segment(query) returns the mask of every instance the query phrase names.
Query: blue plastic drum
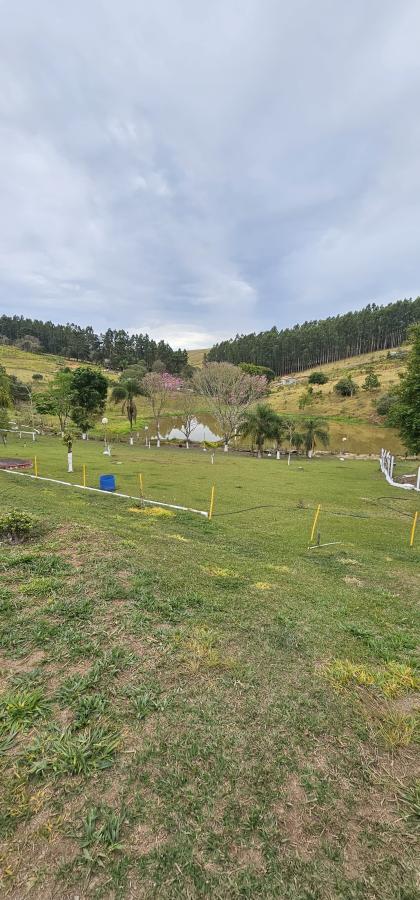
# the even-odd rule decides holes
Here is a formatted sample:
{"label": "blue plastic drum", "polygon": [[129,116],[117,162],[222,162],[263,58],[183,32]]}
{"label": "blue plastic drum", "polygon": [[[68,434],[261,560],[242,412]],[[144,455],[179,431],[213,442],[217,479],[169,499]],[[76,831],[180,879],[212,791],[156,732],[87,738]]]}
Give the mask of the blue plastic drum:
{"label": "blue plastic drum", "polygon": [[106,491],[113,492],[116,488],[116,483],[114,475],[101,475],[99,481],[100,489]]}

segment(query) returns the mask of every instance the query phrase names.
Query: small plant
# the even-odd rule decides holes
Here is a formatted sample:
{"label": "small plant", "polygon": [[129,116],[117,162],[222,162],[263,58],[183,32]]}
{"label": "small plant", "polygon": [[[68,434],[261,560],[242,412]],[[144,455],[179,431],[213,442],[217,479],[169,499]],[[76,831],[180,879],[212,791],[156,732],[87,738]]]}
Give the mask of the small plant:
{"label": "small plant", "polygon": [[99,716],[106,711],[109,705],[108,699],[102,693],[93,693],[91,694],[87,694],[79,699],[75,707],[75,712],[74,727],[78,728],[82,728],[88,725],[92,718]]}
{"label": "small plant", "polygon": [[157,712],[162,712],[166,707],[167,701],[161,698],[159,692],[151,690],[139,688],[134,690],[130,694],[130,698],[132,709],[137,719],[141,720],[147,717],[150,713]]}
{"label": "small plant", "polygon": [[417,829],[420,829],[420,779],[416,779],[412,786],[401,794],[400,796],[405,808],[405,818],[413,823]]}
{"label": "small plant", "polygon": [[392,747],[407,746],[415,742],[420,742],[420,720],[414,715],[407,715],[402,713],[392,712],[382,720],[380,728],[380,733],[385,742]]}
{"label": "small plant", "polygon": [[12,509],[7,513],[0,516],[0,537],[7,540],[12,543],[20,543],[30,538],[36,531],[38,527],[38,520],[30,514],[16,509]]}
{"label": "small plant", "polygon": [[49,774],[58,775],[86,775],[107,768],[112,764],[114,756],[119,744],[119,737],[116,732],[99,727],[87,728],[82,731],[75,733],[68,728],[61,731],[54,726],[45,734],[40,736],[27,750],[22,759],[27,767],[29,776],[44,777]]}
{"label": "small plant", "polygon": [[49,711],[49,706],[40,689],[31,690],[23,689],[4,694],[0,699],[0,734],[12,733],[15,734],[19,731],[25,730],[31,726],[35,720],[45,717]]}
{"label": "small plant", "polygon": [[106,859],[122,851],[121,834],[123,826],[127,821],[124,807],[118,812],[111,807],[99,805],[88,807],[80,826],[72,835],[79,840],[82,850],[82,855],[77,861],[78,865],[87,866],[91,871],[97,867],[103,867]]}

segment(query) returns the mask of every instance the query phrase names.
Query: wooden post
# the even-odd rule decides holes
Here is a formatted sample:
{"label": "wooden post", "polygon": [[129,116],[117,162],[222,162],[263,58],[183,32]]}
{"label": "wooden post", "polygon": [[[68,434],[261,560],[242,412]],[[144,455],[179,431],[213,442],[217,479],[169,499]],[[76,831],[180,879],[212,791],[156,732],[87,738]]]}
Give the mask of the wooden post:
{"label": "wooden post", "polygon": [[143,479],[143,477],[141,473],[139,473],[140,494],[143,499],[144,494]]}
{"label": "wooden post", "polygon": [[417,522],[418,517],[418,513],[417,510],[414,514],[412,526],[410,536],[410,547],[414,546],[414,541]]}
{"label": "wooden post", "polygon": [[37,456],[35,456],[34,459],[34,471],[35,477],[38,477],[38,467]]}
{"label": "wooden post", "polygon": [[213,515],[215,496],[215,487],[213,484],[211,491],[210,505],[209,510],[208,519],[211,520]]}
{"label": "wooden post", "polygon": [[311,534],[310,539],[310,543],[312,543],[315,533],[316,527],[320,513],[321,505],[319,504],[316,511],[313,522]]}

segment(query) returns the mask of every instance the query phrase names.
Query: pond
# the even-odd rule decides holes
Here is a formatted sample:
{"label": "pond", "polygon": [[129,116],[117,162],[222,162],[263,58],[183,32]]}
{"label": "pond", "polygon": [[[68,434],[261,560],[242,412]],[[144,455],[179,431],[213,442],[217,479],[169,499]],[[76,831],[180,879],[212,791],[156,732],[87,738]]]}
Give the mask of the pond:
{"label": "pond", "polygon": [[[222,439],[217,430],[217,425],[212,416],[203,416],[199,419],[194,419],[194,429],[190,436],[190,443],[199,443],[204,441],[211,442],[216,442]],[[167,440],[174,440],[185,441],[185,434],[180,430],[182,425],[182,417],[166,417],[162,418],[160,427],[161,437]],[[151,437],[153,437],[155,429],[152,424],[150,427]]]}

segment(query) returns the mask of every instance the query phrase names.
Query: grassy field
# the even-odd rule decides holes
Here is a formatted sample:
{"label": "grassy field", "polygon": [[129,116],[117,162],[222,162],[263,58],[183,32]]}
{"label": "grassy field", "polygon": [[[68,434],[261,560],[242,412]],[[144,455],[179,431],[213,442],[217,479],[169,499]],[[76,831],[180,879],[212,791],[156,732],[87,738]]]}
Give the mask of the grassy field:
{"label": "grassy field", "polygon": [[191,366],[198,367],[202,367],[203,363],[204,355],[209,351],[205,349],[199,349],[195,350],[188,350],[188,361]]}
{"label": "grassy field", "polygon": [[[39,516],[40,533],[21,547],[0,545],[2,623],[0,632],[2,784],[0,804],[2,895],[13,900],[95,898],[284,898],[288,900],[412,900],[419,895],[415,869],[420,795],[418,756],[418,614],[420,534],[413,549],[408,547],[410,523],[419,499],[387,486],[375,462],[314,460],[291,464],[217,454],[214,466],[208,454],[165,449],[148,451],[123,446],[105,463],[98,443],[75,442],[75,481],[80,481],[82,463],[87,464],[88,484],[96,485],[100,472],[113,471],[121,491],[137,493],[138,473],[143,473],[146,496],[206,509],[212,482],[217,487],[214,521],[188,514],[156,515],[142,511],[136,503],[0,472],[1,512],[15,506]],[[44,438],[36,446],[40,474],[66,479],[65,451],[57,440]],[[307,549],[315,505],[321,502],[320,543],[340,542],[311,550]],[[7,454],[23,456],[34,449],[17,441],[8,445]]]}

